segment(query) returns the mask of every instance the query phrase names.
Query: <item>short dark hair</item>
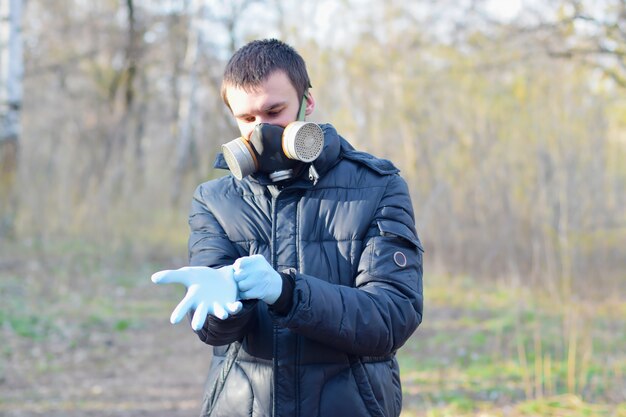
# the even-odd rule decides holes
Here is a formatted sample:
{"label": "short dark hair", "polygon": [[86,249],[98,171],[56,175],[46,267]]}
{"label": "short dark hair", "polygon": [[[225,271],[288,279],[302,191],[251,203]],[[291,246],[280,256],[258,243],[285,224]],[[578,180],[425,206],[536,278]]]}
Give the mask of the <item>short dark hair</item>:
{"label": "short dark hair", "polygon": [[288,77],[299,96],[302,97],[311,85],[304,60],[295,49],[280,40],[274,39],[265,39],[250,42],[236,51],[227,64],[224,73],[221,89],[221,94],[225,104],[230,108],[226,95],[226,90],[228,86],[246,89],[252,89],[257,87],[271,75],[275,70],[282,70]]}

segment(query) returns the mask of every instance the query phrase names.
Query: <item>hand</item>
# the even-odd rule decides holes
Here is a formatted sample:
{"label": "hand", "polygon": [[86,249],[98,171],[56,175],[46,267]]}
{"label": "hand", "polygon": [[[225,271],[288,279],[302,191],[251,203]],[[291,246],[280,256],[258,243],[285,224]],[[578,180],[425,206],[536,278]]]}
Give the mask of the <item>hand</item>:
{"label": "hand", "polygon": [[258,254],[247,257],[238,258],[233,265],[234,271],[234,279],[237,283],[239,294],[241,299],[260,299],[270,305],[275,303],[279,297],[282,291],[282,278],[270,265],[263,256]]}
{"label": "hand", "polygon": [[178,323],[191,309],[195,309],[191,324],[192,328],[197,331],[202,328],[208,314],[212,315],[223,320],[228,318],[229,314],[237,314],[242,308],[242,304],[237,297],[237,285],[233,278],[233,266],[227,266],[217,269],[206,267],[184,267],[177,270],[168,270],[160,271],[152,275],[151,279],[155,284],[174,283],[181,283],[187,287],[186,295],[173,311],[170,318],[172,324]]}

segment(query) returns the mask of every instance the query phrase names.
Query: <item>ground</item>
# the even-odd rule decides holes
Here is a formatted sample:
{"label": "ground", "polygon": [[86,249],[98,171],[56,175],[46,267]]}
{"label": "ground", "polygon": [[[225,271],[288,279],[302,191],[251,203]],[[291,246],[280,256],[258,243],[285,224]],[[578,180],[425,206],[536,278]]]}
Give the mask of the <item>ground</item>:
{"label": "ground", "polygon": [[[180,285],[154,286],[148,276],[159,269],[183,266],[183,257],[146,256],[123,249],[105,253],[101,248],[72,243],[45,248],[0,246],[0,417],[108,417],[177,417],[198,415],[212,350],[197,338],[186,321],[172,326],[167,317],[185,292]],[[403,417],[482,416],[486,417],[577,416],[626,417],[626,334],[624,330],[626,304],[620,292],[610,293],[599,302],[562,306],[527,289],[463,278],[432,275],[426,276],[424,291],[426,302],[424,323],[399,352],[404,395]]]}
{"label": "ground", "polygon": [[199,341],[186,323],[171,326],[166,316],[160,319],[152,319],[133,329],[108,331],[103,328],[91,330],[79,344],[68,345],[62,341],[42,343],[23,338],[13,341],[13,354],[10,362],[4,365],[5,371],[0,384],[0,416],[13,417],[56,416],[60,417],[113,416],[124,417],[137,416],[165,417],[190,416],[199,415],[203,384],[211,356],[211,348]]}

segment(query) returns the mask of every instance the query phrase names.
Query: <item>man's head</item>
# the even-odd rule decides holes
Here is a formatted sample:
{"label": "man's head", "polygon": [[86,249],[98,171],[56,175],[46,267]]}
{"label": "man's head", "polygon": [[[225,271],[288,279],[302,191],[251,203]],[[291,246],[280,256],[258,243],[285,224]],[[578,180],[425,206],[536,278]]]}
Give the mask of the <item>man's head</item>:
{"label": "man's head", "polygon": [[308,90],[311,86],[304,59],[291,47],[277,39],[251,41],[235,53],[226,66],[222,86],[222,96],[225,103],[233,113],[243,137],[248,138],[251,131],[258,123],[269,123],[284,126],[297,119],[303,98],[306,93],[306,116],[313,111],[315,101]]}

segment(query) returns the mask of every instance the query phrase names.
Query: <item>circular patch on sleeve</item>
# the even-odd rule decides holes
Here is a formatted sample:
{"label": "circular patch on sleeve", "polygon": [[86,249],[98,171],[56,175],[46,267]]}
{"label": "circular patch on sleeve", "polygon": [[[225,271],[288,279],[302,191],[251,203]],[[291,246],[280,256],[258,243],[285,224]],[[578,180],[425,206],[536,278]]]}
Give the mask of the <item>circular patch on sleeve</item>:
{"label": "circular patch on sleeve", "polygon": [[398,267],[405,267],[407,264],[407,259],[405,255],[401,252],[400,251],[396,251],[393,256],[394,261]]}

